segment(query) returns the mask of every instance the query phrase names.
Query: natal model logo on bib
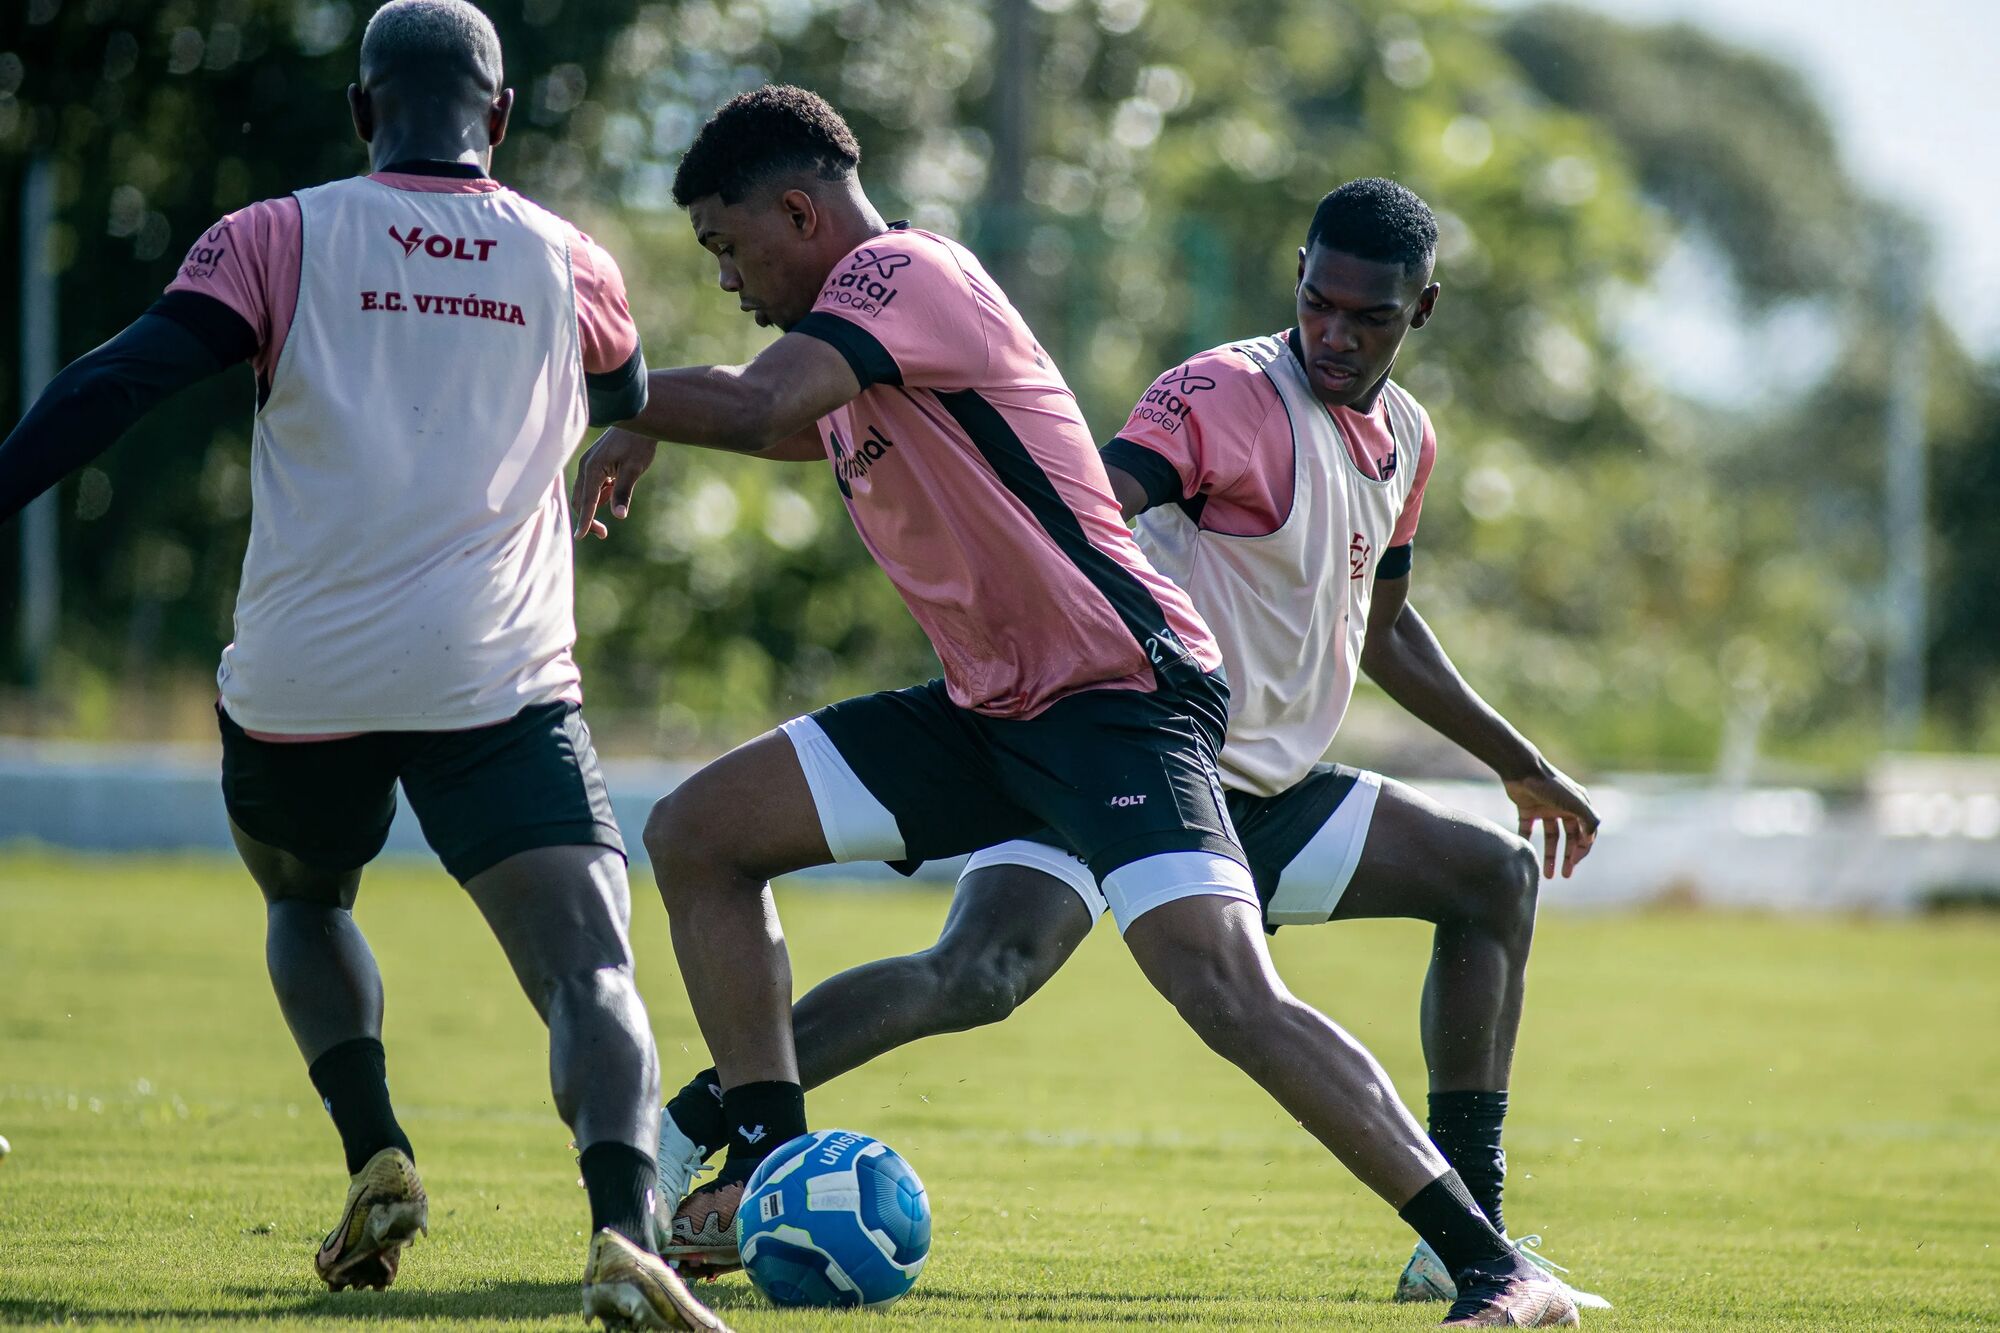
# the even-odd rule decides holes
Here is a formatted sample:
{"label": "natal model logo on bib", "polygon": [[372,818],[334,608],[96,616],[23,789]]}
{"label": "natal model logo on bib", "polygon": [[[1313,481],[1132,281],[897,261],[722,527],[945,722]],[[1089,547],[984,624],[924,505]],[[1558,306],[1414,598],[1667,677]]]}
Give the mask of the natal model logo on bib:
{"label": "natal model logo on bib", "polygon": [[865,247],[856,252],[848,269],[831,280],[822,297],[858,312],[873,315],[879,314],[897,296],[898,288],[888,282],[897,272],[913,263],[909,256],[896,253],[880,253]]}

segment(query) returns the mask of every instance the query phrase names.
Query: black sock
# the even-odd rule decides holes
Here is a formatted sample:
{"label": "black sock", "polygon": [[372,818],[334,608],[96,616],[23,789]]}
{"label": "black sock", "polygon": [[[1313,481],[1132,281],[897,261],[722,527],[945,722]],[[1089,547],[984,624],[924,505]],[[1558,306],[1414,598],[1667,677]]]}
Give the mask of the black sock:
{"label": "black sock", "polygon": [[603,1141],[586,1147],[579,1156],[579,1167],[590,1202],[592,1235],[607,1226],[650,1253],[654,1251],[650,1224],[656,1175],[655,1161],[643,1152],[619,1141]]}
{"label": "black sock", "polygon": [[677,1127],[709,1156],[722,1148],[729,1137],[729,1124],[724,1113],[721,1086],[715,1070],[711,1068],[697,1075],[667,1103],[667,1108]]}
{"label": "black sock", "polygon": [[1429,1136],[1462,1179],[1470,1194],[1496,1230],[1506,1234],[1501,1208],[1507,1159],[1500,1143],[1507,1106],[1506,1091],[1458,1091],[1429,1094]]}
{"label": "black sock", "polygon": [[729,1154],[718,1176],[719,1183],[743,1180],[776,1148],[807,1132],[803,1090],[798,1083],[767,1081],[741,1085],[724,1091],[721,1104],[728,1127]]}
{"label": "black sock", "polygon": [[371,1157],[385,1148],[397,1148],[415,1160],[411,1143],[394,1116],[388,1093],[384,1047],[376,1038],[357,1038],[330,1048],[309,1065],[309,1075],[340,1135],[350,1176],[359,1173]]}
{"label": "black sock", "polygon": [[1448,1171],[1418,1192],[1400,1211],[1400,1216],[1431,1246],[1454,1278],[1472,1267],[1511,1267],[1518,1258],[1477,1206],[1456,1171]]}

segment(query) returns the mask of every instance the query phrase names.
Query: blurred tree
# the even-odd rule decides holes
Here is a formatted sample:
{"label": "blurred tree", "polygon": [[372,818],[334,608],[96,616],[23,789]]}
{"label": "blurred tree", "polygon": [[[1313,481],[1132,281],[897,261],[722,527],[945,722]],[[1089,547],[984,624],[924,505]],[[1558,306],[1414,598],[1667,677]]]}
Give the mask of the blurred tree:
{"label": "blurred tree", "polygon": [[[1782,739],[1843,729],[1872,737],[1878,720],[1882,643],[1888,620],[1883,458],[1889,403],[1902,362],[1890,344],[1904,335],[1907,294],[1897,288],[1923,271],[1893,256],[1925,247],[1923,222],[1866,193],[1848,174],[1824,111],[1797,70],[1688,25],[1630,25],[1566,4],[1519,11],[1500,30],[1501,43],[1546,98],[1591,118],[1619,142],[1645,194],[1671,214],[1684,238],[1723,261],[1737,304],[1731,315],[1746,324],[1775,309],[1798,331],[1829,343],[1816,380],[1750,414],[1702,411],[1702,451],[1732,517],[1732,564],[1752,578],[1731,600],[1761,612],[1754,663],[1734,688],[1758,697]],[[2000,674],[2000,638],[1968,631],[1991,622],[1993,571],[2000,568],[2000,526],[1990,522],[1991,386],[1957,344],[1946,309],[1919,323],[1931,468],[1931,685],[1950,706],[1934,739],[1962,744],[2000,722],[1991,682]]]}

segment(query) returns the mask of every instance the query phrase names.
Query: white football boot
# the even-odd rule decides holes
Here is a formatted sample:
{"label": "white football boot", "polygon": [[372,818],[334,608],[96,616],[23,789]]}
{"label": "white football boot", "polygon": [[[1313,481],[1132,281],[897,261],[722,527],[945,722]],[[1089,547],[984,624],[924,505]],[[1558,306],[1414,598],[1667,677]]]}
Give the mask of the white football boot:
{"label": "white football boot", "polygon": [[672,1243],[672,1220],[681,1202],[692,1190],[698,1178],[709,1170],[702,1149],[681,1130],[666,1107],[662,1107],[656,1157],[657,1172],[653,1219],[656,1248],[663,1251]]}
{"label": "white football boot", "polygon": [[[1420,1239],[1398,1281],[1394,1297],[1395,1302],[1454,1301],[1458,1293],[1452,1277],[1432,1248]],[[1608,1310],[1614,1307],[1602,1296],[1576,1289],[1562,1278],[1570,1270],[1552,1262],[1538,1251],[1542,1242],[1539,1234],[1531,1234],[1508,1241],[1518,1254],[1563,1286],[1573,1304],[1579,1308]]]}

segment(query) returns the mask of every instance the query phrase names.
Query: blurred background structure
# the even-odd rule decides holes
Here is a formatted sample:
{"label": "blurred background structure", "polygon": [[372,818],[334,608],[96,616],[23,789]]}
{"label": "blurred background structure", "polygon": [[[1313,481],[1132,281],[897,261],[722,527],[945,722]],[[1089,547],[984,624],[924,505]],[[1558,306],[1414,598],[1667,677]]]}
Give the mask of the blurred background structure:
{"label": "blurred background structure", "polygon": [[[1992,5],[1914,0],[1892,38],[1860,3],[1604,0],[1585,7],[1411,0],[489,0],[522,100],[497,173],[582,222],[621,258],[653,364],[746,356],[763,338],[723,296],[667,190],[677,157],[716,102],[768,78],[824,91],[856,124],[871,190],[887,207],[973,244],[1020,303],[1107,438],[1151,376],[1195,349],[1288,324],[1295,250],[1317,197],[1353,175],[1394,175],[1430,200],[1442,222],[1439,318],[1407,346],[1399,376],[1433,411],[1442,447],[1420,538],[1414,597],[1475,684],[1573,772],[1666,774],[1624,788],[1723,801],[1683,827],[1921,838],[1959,848],[1909,892],[1999,891],[2000,749],[2000,242],[1974,214],[2000,170],[1963,100],[1996,94],[1949,72],[2000,38]],[[343,104],[367,0],[11,0],[0,29],[0,303],[0,419],[11,422],[44,377],[142,311],[204,228],[240,204],[364,168]],[[647,479],[626,528],[579,557],[581,655],[599,743],[613,756],[699,758],[803,708],[935,673],[929,650],[814,470],[671,452]],[[208,742],[212,685],[247,533],[250,378],[245,369],[161,412],[0,537],[0,732],[47,740]],[[1478,777],[1439,740],[1371,694],[1343,733],[1341,759],[1431,779]],[[14,745],[0,774],[47,772],[51,750]],[[20,801],[0,837],[35,828]]]}

